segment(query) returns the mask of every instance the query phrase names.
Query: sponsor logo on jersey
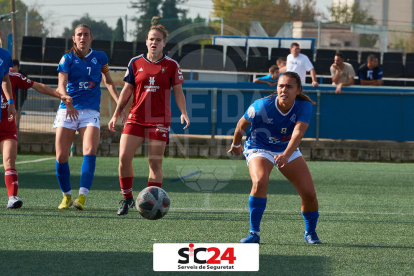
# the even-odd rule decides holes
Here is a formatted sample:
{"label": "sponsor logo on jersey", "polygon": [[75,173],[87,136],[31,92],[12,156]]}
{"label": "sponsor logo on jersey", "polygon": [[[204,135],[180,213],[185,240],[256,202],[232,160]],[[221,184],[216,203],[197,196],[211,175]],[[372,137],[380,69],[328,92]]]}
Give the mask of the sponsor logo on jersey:
{"label": "sponsor logo on jersey", "polygon": [[144,86],[144,89],[146,89],[145,93],[146,92],[155,92],[160,88],[159,86],[155,86],[155,77],[149,77],[149,85]]}
{"label": "sponsor logo on jersey", "polygon": [[264,122],[267,124],[273,124],[273,118],[269,118]]}
{"label": "sponsor logo on jersey", "polygon": [[26,80],[27,77],[26,77],[22,75],[21,78],[22,80]]}
{"label": "sponsor logo on jersey", "polygon": [[287,128],[282,128],[281,130],[281,134],[286,134],[287,130]]}
{"label": "sponsor logo on jersey", "polygon": [[76,64],[79,64],[79,61],[78,60],[74,60],[75,65]]}
{"label": "sponsor logo on jersey", "polygon": [[296,114],[293,114],[290,119],[291,122],[296,123]]}
{"label": "sponsor logo on jersey", "polygon": [[138,70],[139,72],[144,71],[142,67]]}
{"label": "sponsor logo on jersey", "polygon": [[178,78],[180,79],[178,80],[183,80],[184,79],[182,75],[181,74]]}
{"label": "sponsor logo on jersey", "polygon": [[84,82],[79,82],[79,89],[85,90],[89,90],[95,87],[95,82],[88,82],[82,81]]}
{"label": "sponsor logo on jersey", "polygon": [[27,83],[31,83],[31,80],[29,79],[27,79]]}
{"label": "sponsor logo on jersey", "polygon": [[97,64],[97,60],[95,56],[94,58],[90,61],[96,65]]}
{"label": "sponsor logo on jersey", "polygon": [[65,57],[63,56],[60,61],[59,64],[63,64],[65,61]]}
{"label": "sponsor logo on jersey", "polygon": [[182,72],[180,68],[178,68],[178,74],[182,75]]}
{"label": "sponsor logo on jersey", "polygon": [[251,106],[251,108],[250,106],[247,112],[248,117],[250,118],[254,118],[255,116],[255,111],[254,107]]}
{"label": "sponsor logo on jersey", "polygon": [[3,63],[3,61],[0,57],[0,67]]}

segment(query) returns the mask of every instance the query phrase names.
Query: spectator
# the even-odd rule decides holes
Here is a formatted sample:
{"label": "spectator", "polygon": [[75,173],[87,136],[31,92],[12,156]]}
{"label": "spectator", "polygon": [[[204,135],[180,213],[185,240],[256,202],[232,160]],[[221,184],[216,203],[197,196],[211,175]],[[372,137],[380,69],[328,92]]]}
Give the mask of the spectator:
{"label": "spectator", "polygon": [[287,60],[287,72],[291,71],[292,72],[296,72],[300,77],[303,85],[306,81],[306,72],[309,71],[311,75],[312,79],[312,86],[314,87],[318,86],[318,82],[316,80],[316,73],[312,64],[308,57],[306,55],[300,54],[300,48],[299,44],[295,42],[291,44],[290,50],[291,54],[288,55]]}
{"label": "spectator", "polygon": [[286,59],[285,57],[281,57],[277,59],[276,64],[279,68],[279,75],[281,75],[281,74],[286,72]]}
{"label": "spectator", "polygon": [[360,82],[361,85],[380,86],[381,86],[383,74],[382,70],[378,65],[378,58],[374,55],[369,55],[367,59],[367,63],[360,66],[359,70],[358,70]]}
{"label": "spectator", "polygon": [[334,58],[334,62],[330,68],[330,70],[332,78],[332,83],[333,85],[337,85],[335,92],[337,94],[341,93],[341,88],[344,86],[349,86],[354,84],[354,80],[355,72],[351,64],[344,62],[344,57],[343,53],[339,52],[337,53],[336,53]]}
{"label": "spectator", "polygon": [[257,78],[254,81],[254,83],[265,83],[272,87],[276,85],[277,85],[279,74],[279,69],[277,65],[272,65],[269,69],[269,74],[265,76]]}

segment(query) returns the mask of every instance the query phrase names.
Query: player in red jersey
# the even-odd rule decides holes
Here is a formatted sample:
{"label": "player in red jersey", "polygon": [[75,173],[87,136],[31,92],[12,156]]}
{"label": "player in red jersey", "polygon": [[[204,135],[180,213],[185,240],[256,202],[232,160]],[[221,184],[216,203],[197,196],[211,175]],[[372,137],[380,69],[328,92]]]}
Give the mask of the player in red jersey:
{"label": "player in red jersey", "polygon": [[112,118],[108,125],[110,130],[115,132],[115,125],[120,113],[125,107],[131,95],[133,95],[133,103],[129,113],[128,118],[121,136],[119,156],[119,181],[124,198],[117,214],[124,215],[128,213],[128,209],[135,205],[132,193],[133,171],[132,161],[135,153],[139,146],[148,138],[149,155],[149,171],[148,186],[156,186],[161,187],[163,178],[162,163],[165,148],[168,138],[171,119],[170,96],[172,86],[176,102],[181,112],[181,123],[186,122],[185,130],[190,124],[186,109],[186,103],[182,87],[184,79],[178,63],[162,53],[168,33],[162,25],[151,26],[148,33],[146,43],[148,50],[148,54],[143,54],[132,59],[129,64],[124,78],[125,84],[118,101],[116,109]]}
{"label": "player in red jersey", "polygon": [[[0,147],[3,159],[3,162],[5,170],[5,182],[8,192],[9,200],[7,208],[11,209],[14,208],[20,208],[23,203],[17,196],[18,188],[18,176],[15,165],[15,161],[17,156],[17,129],[15,120],[11,121],[7,120],[0,120]],[[23,75],[18,73],[13,73],[10,68],[9,76],[14,99],[16,99],[16,93],[18,89],[27,89],[32,88],[40,93],[59,98],[61,97],[55,90],[43,84],[35,82]],[[2,117],[7,118],[8,101],[6,99],[4,93],[2,93],[1,109]]]}

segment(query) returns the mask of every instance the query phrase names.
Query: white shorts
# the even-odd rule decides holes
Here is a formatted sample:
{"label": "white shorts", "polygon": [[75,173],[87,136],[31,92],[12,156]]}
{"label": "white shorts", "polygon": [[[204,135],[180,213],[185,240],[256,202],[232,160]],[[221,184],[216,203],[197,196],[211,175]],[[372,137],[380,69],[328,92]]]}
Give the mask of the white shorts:
{"label": "white shorts", "polygon": [[53,126],[54,129],[58,127],[62,127],[74,130],[78,130],[81,128],[91,126],[96,127],[100,130],[100,115],[99,111],[91,109],[82,109],[78,110],[79,114],[77,121],[71,121],[70,117],[66,118],[66,114],[67,110],[65,109],[59,109],[56,116]]}
{"label": "white shorts", "polygon": [[[246,158],[247,164],[248,164],[250,160],[256,157],[263,157],[267,159],[271,162],[278,168],[275,163],[274,156],[276,155],[283,154],[283,152],[274,152],[262,149],[251,149],[243,152],[243,153]],[[288,161],[288,163],[301,156],[303,156],[302,155],[298,147],[291,156]]]}

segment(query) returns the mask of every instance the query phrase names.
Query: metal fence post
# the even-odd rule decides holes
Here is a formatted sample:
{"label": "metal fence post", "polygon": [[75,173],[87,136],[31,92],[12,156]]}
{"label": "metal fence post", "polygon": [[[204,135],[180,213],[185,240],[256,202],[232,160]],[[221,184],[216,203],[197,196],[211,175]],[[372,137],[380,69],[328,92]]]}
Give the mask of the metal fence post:
{"label": "metal fence post", "polygon": [[214,139],[216,134],[216,130],[217,114],[217,88],[214,88],[210,91],[212,91],[212,104],[211,123],[211,139]]}
{"label": "metal fence post", "polygon": [[320,103],[321,93],[318,89],[317,91],[317,95],[316,110],[316,132],[315,137],[317,141],[319,140],[320,132]]}

